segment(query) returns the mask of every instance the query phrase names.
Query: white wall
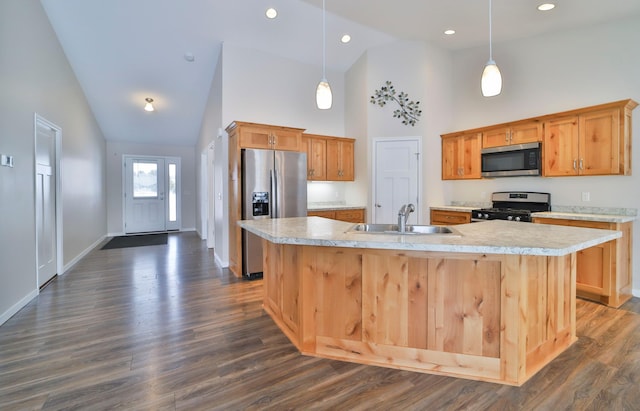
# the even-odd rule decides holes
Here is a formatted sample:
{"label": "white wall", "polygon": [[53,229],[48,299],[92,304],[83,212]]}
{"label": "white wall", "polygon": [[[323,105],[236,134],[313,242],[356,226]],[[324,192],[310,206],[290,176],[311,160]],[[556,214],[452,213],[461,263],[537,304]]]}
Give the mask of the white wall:
{"label": "white wall", "polygon": [[[244,48],[228,43],[224,43],[219,65],[214,76],[198,144],[199,152],[216,138],[218,127],[225,128],[233,121],[242,121],[303,128],[311,133],[344,136],[344,74],[327,71],[327,78],[332,88],[333,96],[333,105],[331,110],[318,110],[315,105],[315,89],[322,76],[321,67],[312,66],[259,51]],[[216,198],[216,231],[215,250],[216,256],[223,265],[228,265],[228,139],[225,133],[220,144],[216,142],[216,163],[215,167],[216,195],[220,192],[222,199]],[[217,208],[223,208],[225,213],[219,213]],[[218,189],[222,185],[222,190]]]}
{"label": "white wall", "polygon": [[[451,56],[446,52],[421,42],[400,42],[369,50],[348,72],[346,76],[349,80],[348,89],[349,115],[346,119],[347,129],[366,133],[366,141],[359,141],[358,156],[367,158],[367,183],[365,188],[369,194],[371,166],[372,140],[378,137],[397,137],[420,136],[422,140],[422,150],[423,202],[420,209],[421,222],[428,222],[428,206],[434,204],[442,204],[445,200],[445,196],[440,178],[440,133],[451,126],[452,103],[451,98],[452,79],[451,72]],[[370,96],[384,85],[387,80],[392,82],[397,92],[405,91],[410,100],[421,102],[422,114],[418,123],[414,126],[405,125],[397,118],[393,118],[392,112],[399,107],[393,103],[389,103],[383,108],[370,103]],[[368,204],[370,211],[374,200],[370,198]],[[364,171],[359,164],[358,170]],[[366,149],[366,154],[359,150]]]}
{"label": "white wall", "polygon": [[106,181],[107,193],[107,228],[110,236],[124,234],[123,219],[123,155],[142,155],[176,157],[181,158],[181,205],[182,209],[181,218],[181,231],[195,230],[196,200],[196,159],[194,147],[188,146],[155,145],[108,141],[106,145],[106,157],[107,177]]}
{"label": "white wall", "polygon": [[14,155],[15,168],[0,167],[0,283],[0,325],[37,294],[35,233],[34,162],[34,111],[62,128],[62,157],[63,255],[63,265],[68,266],[104,237],[106,229],[105,164],[105,141],[88,104],[41,5],[38,0],[0,1],[0,153]]}
{"label": "white wall", "polygon": [[[460,130],[630,98],[640,102],[640,54],[637,49],[640,42],[640,17],[620,21],[567,32],[505,43],[494,44],[494,57],[503,74],[504,81],[502,94],[492,98],[482,98],[480,91],[480,75],[488,52],[485,48],[460,51],[454,54],[453,124],[442,132]],[[559,178],[511,178],[477,181],[445,182],[450,193],[445,200],[472,201],[488,201],[490,192],[513,189],[551,192],[553,205],[571,206],[640,208],[640,170],[636,168],[632,176],[569,177]],[[640,241],[634,241],[634,288],[640,296]],[[633,158],[640,159],[640,144],[636,144],[640,136],[640,112],[637,108],[634,113],[634,133]],[[634,238],[640,240],[640,221],[634,223]],[[581,202],[582,191],[591,192],[591,202]]]}

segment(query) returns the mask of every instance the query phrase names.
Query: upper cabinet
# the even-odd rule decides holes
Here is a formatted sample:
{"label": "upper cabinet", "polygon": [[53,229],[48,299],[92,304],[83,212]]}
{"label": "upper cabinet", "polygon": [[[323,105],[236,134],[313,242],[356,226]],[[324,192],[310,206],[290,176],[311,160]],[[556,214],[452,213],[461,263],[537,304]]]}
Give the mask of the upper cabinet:
{"label": "upper cabinet", "polygon": [[542,176],[549,177],[591,175],[631,175],[631,153],[632,111],[638,104],[634,100],[628,99],[615,102],[552,114],[496,125],[456,132],[442,135],[442,180],[481,178],[481,152],[483,148],[489,148],[542,141]]}
{"label": "upper cabinet", "polygon": [[241,122],[234,122],[227,129],[239,128],[239,138],[238,143],[241,148],[247,148],[268,149],[292,151],[303,151],[301,139],[303,129]]}
{"label": "upper cabinet", "polygon": [[533,142],[542,141],[543,131],[543,126],[542,122],[533,120],[521,123],[517,123],[512,125],[500,127],[483,132],[482,148],[486,148],[504,146],[515,144],[521,144]]}
{"label": "upper cabinet", "polygon": [[442,136],[442,180],[469,179],[477,179],[481,178],[481,169],[480,158],[482,143],[482,133],[472,133],[468,134],[451,134]]}
{"label": "upper cabinet", "polygon": [[631,100],[625,101],[603,105],[570,113],[545,121],[543,145],[543,176],[610,175],[631,175],[631,112],[638,104]]}
{"label": "upper cabinet", "polygon": [[321,136],[310,135],[308,134],[303,134],[302,140],[303,146],[306,150],[307,156],[307,179],[310,181],[323,181],[327,179],[326,171],[327,139]]}
{"label": "upper cabinet", "polygon": [[307,177],[309,181],[354,181],[354,139],[325,136],[309,134],[303,134],[302,141],[307,153]]}
{"label": "upper cabinet", "polygon": [[327,180],[334,181],[354,181],[354,139],[333,138],[327,140]]}

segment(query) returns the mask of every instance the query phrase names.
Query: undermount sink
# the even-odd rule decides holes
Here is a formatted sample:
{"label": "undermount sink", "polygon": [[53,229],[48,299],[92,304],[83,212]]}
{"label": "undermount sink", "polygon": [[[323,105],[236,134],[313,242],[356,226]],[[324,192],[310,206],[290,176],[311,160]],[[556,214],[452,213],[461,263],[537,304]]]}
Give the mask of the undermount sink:
{"label": "undermount sink", "polygon": [[347,232],[378,234],[395,234],[422,235],[445,234],[455,234],[459,235],[454,229],[445,226],[423,225],[407,225],[404,233],[400,232],[397,224],[356,224]]}

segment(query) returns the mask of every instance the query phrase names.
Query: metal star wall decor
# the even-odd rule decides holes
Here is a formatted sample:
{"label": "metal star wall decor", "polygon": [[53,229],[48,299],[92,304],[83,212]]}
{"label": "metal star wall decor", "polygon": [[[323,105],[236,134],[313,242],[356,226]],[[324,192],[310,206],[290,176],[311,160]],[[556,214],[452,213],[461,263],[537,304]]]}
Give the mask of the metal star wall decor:
{"label": "metal star wall decor", "polygon": [[370,102],[384,108],[388,101],[395,101],[401,108],[394,110],[393,115],[394,118],[401,118],[403,124],[408,125],[415,126],[422,112],[419,106],[420,102],[409,101],[408,94],[403,91],[396,95],[396,90],[390,81],[386,81],[385,85],[379,90],[375,90],[375,94],[371,97]]}

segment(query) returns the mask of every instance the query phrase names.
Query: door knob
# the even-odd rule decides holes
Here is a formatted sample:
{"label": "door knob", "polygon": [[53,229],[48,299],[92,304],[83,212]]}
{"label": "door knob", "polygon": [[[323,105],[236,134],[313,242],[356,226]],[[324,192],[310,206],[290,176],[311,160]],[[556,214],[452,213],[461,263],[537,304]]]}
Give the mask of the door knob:
{"label": "door knob", "polygon": [[376,202],[375,207],[379,208],[383,207],[379,204],[377,203]]}

